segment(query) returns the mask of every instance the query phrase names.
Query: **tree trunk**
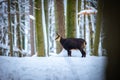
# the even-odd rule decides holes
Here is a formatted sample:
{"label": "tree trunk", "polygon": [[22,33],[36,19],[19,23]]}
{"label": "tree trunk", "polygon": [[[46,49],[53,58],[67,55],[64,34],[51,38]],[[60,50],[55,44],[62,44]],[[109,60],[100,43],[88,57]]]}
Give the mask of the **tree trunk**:
{"label": "tree trunk", "polygon": [[12,33],[11,20],[10,5],[12,3],[10,1],[12,0],[8,0],[8,34],[9,38],[10,50],[10,54],[8,55],[13,56],[13,38],[11,37],[13,37]]}
{"label": "tree trunk", "polygon": [[46,23],[46,27],[48,27],[48,0],[44,0],[44,5],[45,17]]}
{"label": "tree trunk", "polygon": [[103,2],[100,0],[98,2],[98,11],[97,15],[96,28],[95,39],[94,46],[94,50],[93,55],[98,56],[98,50],[100,37],[101,25],[102,25],[101,21],[102,23],[102,14]]}
{"label": "tree trunk", "polygon": [[[21,34],[20,30],[21,32],[20,27],[20,12],[18,13],[16,13],[17,23],[17,46],[20,51],[21,49],[22,51],[22,47],[21,44],[22,44],[21,41]],[[18,3],[14,4],[16,5],[16,11],[19,11],[19,4]],[[21,55],[23,54],[19,51],[18,52],[19,57],[23,56]]]}
{"label": "tree trunk", "polygon": [[[120,70],[120,52],[119,47],[120,49],[119,45],[120,47],[120,40],[119,35],[120,31],[119,26],[120,28],[120,16],[119,7],[120,5],[118,4],[119,2],[117,1],[112,1],[104,0],[103,15],[104,20],[103,18],[104,23],[103,26],[104,24],[103,28],[104,34],[103,44],[103,48],[105,48],[107,52],[108,58],[107,57],[108,61],[108,62],[106,70],[106,80],[120,80],[120,74],[119,76]],[[112,3],[114,2],[114,4]]]}
{"label": "tree trunk", "polygon": [[37,9],[35,11],[36,27],[36,47],[37,45],[36,49],[37,47],[37,52],[38,56],[45,56],[44,51],[44,39],[43,35],[42,22],[42,11],[41,4],[41,0],[35,0],[35,6]]}
{"label": "tree trunk", "polygon": [[45,56],[46,56],[50,55],[48,53],[48,42],[47,35],[46,22],[45,17],[44,4],[44,0],[41,1],[42,9],[42,25],[43,29],[44,41],[45,54]]}
{"label": "tree trunk", "polygon": [[[34,31],[35,31],[34,24],[33,25],[33,21],[34,20],[30,19],[30,37],[31,49],[31,55],[34,55],[35,53],[35,38],[34,40],[35,36]],[[30,10],[29,11],[30,13],[29,14],[33,16],[33,6],[34,8],[33,4],[33,0],[31,0],[29,1],[30,7],[29,8]]]}
{"label": "tree trunk", "polygon": [[75,33],[76,19],[76,0],[67,0],[67,37],[75,37]]}
{"label": "tree trunk", "polygon": [[62,37],[65,37],[65,20],[64,11],[64,7],[63,0],[57,0],[55,1],[56,5],[56,15],[57,19],[56,17],[57,21],[56,19],[58,27],[57,33],[58,31],[59,35],[60,33]]}
{"label": "tree trunk", "polygon": [[48,0],[44,0],[44,14],[45,18],[46,30],[46,37],[47,41],[46,42],[47,44],[46,49],[47,47],[46,56],[49,56],[49,52],[48,47],[49,49],[48,42]]}
{"label": "tree trunk", "polygon": [[[64,7],[63,0],[55,0],[56,6],[55,4],[56,10],[55,9],[56,13],[56,19],[57,25],[56,23],[57,29],[56,31],[63,37],[65,37],[65,20],[64,11]],[[57,52],[60,52],[62,49],[62,47],[60,43],[57,43]]]}

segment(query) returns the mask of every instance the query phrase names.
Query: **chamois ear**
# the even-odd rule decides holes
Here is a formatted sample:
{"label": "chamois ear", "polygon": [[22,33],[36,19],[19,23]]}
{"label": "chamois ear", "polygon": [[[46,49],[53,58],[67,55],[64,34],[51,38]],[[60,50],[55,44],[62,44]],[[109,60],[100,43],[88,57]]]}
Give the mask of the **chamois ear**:
{"label": "chamois ear", "polygon": [[60,34],[56,33],[57,36]]}
{"label": "chamois ear", "polygon": [[56,33],[57,36],[62,36],[58,33]]}
{"label": "chamois ear", "polygon": [[60,36],[60,34],[58,33],[56,33],[56,36],[55,40],[59,40]]}

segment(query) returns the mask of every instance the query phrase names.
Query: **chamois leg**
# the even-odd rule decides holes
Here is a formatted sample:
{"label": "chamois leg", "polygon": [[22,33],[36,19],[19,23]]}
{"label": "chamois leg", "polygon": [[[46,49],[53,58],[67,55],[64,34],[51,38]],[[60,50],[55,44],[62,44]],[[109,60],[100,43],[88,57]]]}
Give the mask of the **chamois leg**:
{"label": "chamois leg", "polygon": [[67,50],[69,58],[70,56],[71,58],[71,51],[69,50]]}
{"label": "chamois leg", "polygon": [[82,49],[80,50],[82,54],[82,57],[86,57],[86,52]]}

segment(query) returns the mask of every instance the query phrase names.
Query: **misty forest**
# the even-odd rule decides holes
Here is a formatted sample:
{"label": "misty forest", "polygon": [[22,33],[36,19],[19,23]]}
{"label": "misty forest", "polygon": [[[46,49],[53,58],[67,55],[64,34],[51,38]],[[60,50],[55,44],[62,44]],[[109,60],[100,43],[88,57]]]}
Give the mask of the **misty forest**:
{"label": "misty forest", "polygon": [[67,38],[82,38],[86,40],[87,44],[85,50],[88,56],[89,55],[102,56],[106,55],[106,50],[104,47],[103,43],[104,35],[102,21],[102,11],[103,7],[102,3],[97,1],[98,0],[0,0],[0,55],[7,56],[16,56],[20,57],[27,56],[31,56],[35,55],[40,56],[50,56],[51,52],[53,54],[59,54],[62,50],[63,48],[59,42],[55,41],[56,33],[59,33],[62,37]]}

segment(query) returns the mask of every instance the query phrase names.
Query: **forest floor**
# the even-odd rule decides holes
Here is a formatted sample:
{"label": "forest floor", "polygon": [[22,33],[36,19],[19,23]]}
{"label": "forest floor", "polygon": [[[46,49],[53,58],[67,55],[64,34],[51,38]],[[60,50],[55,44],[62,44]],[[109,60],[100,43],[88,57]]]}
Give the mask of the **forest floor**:
{"label": "forest floor", "polygon": [[86,58],[76,57],[58,57],[53,56],[49,57],[21,57],[23,58],[16,57],[12,57],[0,56],[0,80],[105,80],[105,67],[106,69],[107,58],[102,56],[101,57],[91,56],[87,56]]}

